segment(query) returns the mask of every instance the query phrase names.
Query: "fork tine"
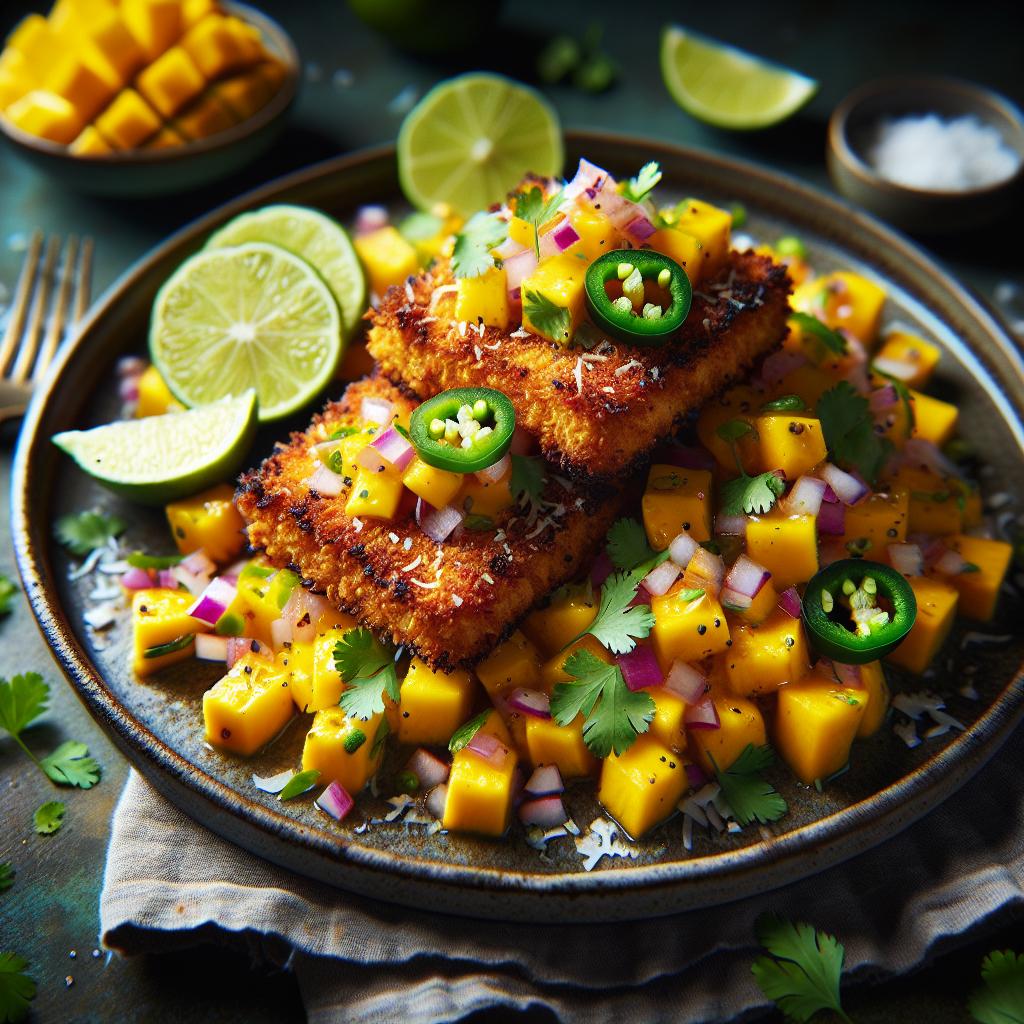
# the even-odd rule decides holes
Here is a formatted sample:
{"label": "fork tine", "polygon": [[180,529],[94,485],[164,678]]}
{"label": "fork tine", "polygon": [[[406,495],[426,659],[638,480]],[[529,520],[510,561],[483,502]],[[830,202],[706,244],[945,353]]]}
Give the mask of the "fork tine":
{"label": "fork tine", "polygon": [[59,236],[51,235],[47,242],[42,271],[36,288],[29,320],[10,379],[15,384],[25,383],[36,358],[43,326],[48,306],[56,261],[61,242]]}
{"label": "fork tine", "polygon": [[80,322],[89,306],[91,299],[91,281],[93,246],[93,239],[87,235],[82,242],[80,267],[76,283],[76,291],[72,324]]}
{"label": "fork tine", "polygon": [[10,318],[0,349],[0,374],[1,376],[14,353],[20,339],[29,306],[36,274],[43,237],[42,232],[37,230],[33,235],[23,264],[16,288]]}
{"label": "fork tine", "polygon": [[56,302],[49,318],[44,344],[37,357],[32,375],[33,380],[39,379],[53,359],[64,333],[78,254],[78,238],[72,234],[68,240]]}

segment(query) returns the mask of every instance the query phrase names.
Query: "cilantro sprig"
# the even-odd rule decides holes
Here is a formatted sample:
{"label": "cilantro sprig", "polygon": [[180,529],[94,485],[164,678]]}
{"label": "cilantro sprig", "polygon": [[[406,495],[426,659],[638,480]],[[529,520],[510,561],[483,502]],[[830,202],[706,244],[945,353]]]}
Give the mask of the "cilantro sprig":
{"label": "cilantro sprig", "polygon": [[982,985],[971,994],[968,1003],[968,1008],[973,1018],[981,1024],[1024,1024],[1024,955],[1007,950],[990,952],[983,960],[981,969]]}
{"label": "cilantro sprig", "polygon": [[609,576],[601,588],[601,600],[597,614],[591,624],[566,645],[567,648],[588,634],[593,636],[613,654],[626,654],[633,650],[638,639],[647,638],[656,620],[649,605],[630,606],[636,595],[640,583],[653,566],[649,561],[629,571],[617,572]]}
{"label": "cilantro sprig", "polygon": [[452,256],[452,270],[455,278],[468,278],[480,276],[495,266],[495,261],[490,251],[503,243],[508,235],[508,225],[495,213],[478,212],[471,217],[456,236]]}
{"label": "cilantro sprig", "polygon": [[639,521],[630,517],[624,517],[615,521],[609,529],[607,537],[607,549],[609,557],[616,568],[629,570],[657,556],[650,546],[645,529]]}
{"label": "cilantro sprig", "polygon": [[763,514],[771,510],[778,498],[784,493],[786,483],[775,473],[770,471],[751,477],[745,471],[736,447],[737,440],[749,434],[756,439],[758,433],[748,421],[736,418],[725,422],[716,429],[717,435],[729,444],[740,476],[727,482],[721,488],[722,513],[726,515]]}
{"label": "cilantro sprig", "polygon": [[366,720],[385,710],[384,695],[397,702],[401,694],[395,666],[395,651],[392,645],[381,642],[366,628],[348,630],[334,647],[334,664],[346,686],[339,702],[344,711],[351,716]]}
{"label": "cilantro sprig", "polygon": [[534,244],[536,255],[540,257],[540,246],[539,237],[541,227],[553,218],[564,199],[564,189],[560,189],[546,200],[540,187],[534,186],[529,189],[516,194],[515,216],[533,226]]}
{"label": "cilantro sprig", "polygon": [[84,556],[105,545],[125,531],[127,524],[120,517],[91,510],[59,518],[54,526],[58,540],[75,555]]}
{"label": "cilantro sprig", "polygon": [[25,971],[29,961],[13,952],[0,952],[0,1020],[7,1022],[15,1022],[23,1020],[28,1013],[31,1000],[35,998],[37,989],[35,981]]}
{"label": "cilantro sprig", "polygon": [[628,689],[618,664],[608,665],[586,649],[574,651],[564,662],[564,670],[575,681],[559,683],[554,688],[551,699],[551,715],[560,726],[568,726],[580,714],[584,715],[583,738],[590,750],[599,758],[606,758],[613,752],[619,756],[634,743],[637,736],[647,731],[655,711],[655,705],[649,694]]}
{"label": "cilantro sprig", "polygon": [[533,326],[539,330],[547,337],[553,340],[559,339],[568,340],[571,317],[569,310],[556,304],[546,296],[534,290],[526,289],[523,294],[523,312]]}
{"label": "cilantro sprig", "polygon": [[856,468],[870,485],[874,483],[892,452],[892,443],[876,433],[868,401],[855,390],[849,382],[841,381],[819,398],[816,408],[827,447],[835,461]]}
{"label": "cilantro sprig", "polygon": [[12,601],[18,589],[16,585],[5,574],[0,574],[0,616],[10,613]]}
{"label": "cilantro sprig", "polygon": [[710,754],[717,781],[738,823],[744,826],[755,820],[763,824],[777,820],[787,812],[788,806],[785,800],[761,775],[774,762],[774,753],[769,745],[756,746],[748,743],[739,756],[727,770],[721,770]]}
{"label": "cilantro sprig", "polygon": [[622,193],[627,199],[638,203],[645,198],[662,179],[662,173],[658,162],[649,162],[642,167],[636,176],[624,183]]}

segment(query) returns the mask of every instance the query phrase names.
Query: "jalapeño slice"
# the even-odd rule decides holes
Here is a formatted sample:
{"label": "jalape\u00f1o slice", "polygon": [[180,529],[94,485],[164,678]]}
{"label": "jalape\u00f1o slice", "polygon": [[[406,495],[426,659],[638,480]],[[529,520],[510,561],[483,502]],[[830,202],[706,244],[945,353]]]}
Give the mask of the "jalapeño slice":
{"label": "jalape\u00f1o slice", "polygon": [[[613,250],[599,257],[587,269],[585,280],[586,302],[592,319],[599,328],[625,342],[637,346],[661,346],[677,334],[690,310],[692,295],[689,279],[681,266],[663,254],[649,249],[635,250]],[[667,307],[648,300],[645,282],[655,284],[670,297]],[[621,281],[623,294],[612,300],[605,286],[613,280]]]}
{"label": "jalape\u00f1o slice", "polygon": [[515,427],[515,415],[511,401],[500,391],[482,387],[450,389],[424,402],[412,412],[410,426],[410,437],[418,455],[427,464],[450,472],[469,473],[482,470],[499,461],[509,449]]}

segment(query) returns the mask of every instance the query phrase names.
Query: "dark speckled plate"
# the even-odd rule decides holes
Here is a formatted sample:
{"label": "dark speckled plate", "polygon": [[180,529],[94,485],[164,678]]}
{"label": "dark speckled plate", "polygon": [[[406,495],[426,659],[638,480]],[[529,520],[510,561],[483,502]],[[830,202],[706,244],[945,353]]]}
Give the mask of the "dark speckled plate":
{"label": "dark speckled plate", "polygon": [[[199,697],[216,676],[216,667],[189,663],[148,682],[137,682],[126,668],[127,631],[121,624],[98,636],[83,624],[91,583],[69,581],[70,561],[50,537],[57,516],[96,505],[115,510],[130,522],[127,544],[158,551],[169,545],[159,513],[126,505],[97,488],[62,459],[47,440],[56,431],[102,423],[118,413],[111,372],[118,356],[143,349],[151,300],[162,281],[214,229],[241,210],[275,200],[311,204],[347,220],[360,203],[398,200],[394,151],[385,149],[332,161],[293,175],[229,204],[174,236],[124,276],[100,301],[29,412],[17,459],[13,519],[19,566],[41,627],[80,698],[127,756],[161,792],[201,822],[246,848],[295,871],[363,894],[410,905],[486,917],[545,921],[643,918],[726,901],[794,881],[867,849],[925,814],[981,769],[1023,714],[1021,599],[1009,590],[986,634],[1017,634],[1003,643],[974,644],[960,625],[928,681],[892,678],[897,689],[929,687],[944,695],[950,712],[968,726],[910,750],[888,727],[856,746],[851,770],[819,791],[797,786],[783,768],[774,780],[789,801],[791,813],[769,830],[696,837],[692,854],[683,849],[680,820],[669,821],[639,845],[635,859],[604,859],[589,873],[570,838],[555,840],[542,858],[520,835],[500,843],[425,831],[424,825],[361,824],[389,808],[369,798],[353,820],[338,827],[302,800],[284,804],[254,788],[250,773],[272,774],[296,763],[303,731],[299,717],[268,750],[248,762],[214,752],[203,745]],[[747,205],[750,233],[768,238],[795,232],[807,241],[819,268],[851,267],[885,282],[889,295],[886,319],[906,320],[945,349],[935,390],[960,406],[963,432],[987,457],[987,492],[1019,492],[1024,478],[1024,368],[1007,337],[984,309],[915,248],[871,219],[796,182],[747,165],[667,145],[575,133],[567,139],[572,160],[582,153],[616,173],[631,173],[649,158],[661,160],[668,190]],[[567,797],[574,819],[585,827],[599,811],[582,788]],[[269,452],[274,436],[263,433],[252,459]],[[970,701],[958,692],[972,680],[980,698]]]}

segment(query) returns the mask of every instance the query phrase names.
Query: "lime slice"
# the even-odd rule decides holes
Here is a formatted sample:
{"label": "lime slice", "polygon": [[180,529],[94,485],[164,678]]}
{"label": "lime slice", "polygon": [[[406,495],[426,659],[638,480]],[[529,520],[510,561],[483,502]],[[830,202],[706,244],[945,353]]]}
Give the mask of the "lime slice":
{"label": "lime slice", "polygon": [[428,93],[405,118],[398,139],[399,177],[408,200],[427,211],[441,202],[465,217],[503,199],[529,171],[546,177],[561,173],[564,155],[559,120],[553,108],[535,91],[498,74],[472,73],[445,80]]}
{"label": "lime slice", "polygon": [[661,46],[661,70],[666,87],[679,105],[694,117],[720,128],[748,130],[774,125],[791,115],[808,101],[818,88],[818,83],[812,79],[754,56],[743,51],[674,26],[664,29]]}
{"label": "lime slice", "polygon": [[342,350],[339,308],[326,284],[309,264],[275,245],[248,243],[235,247],[202,251],[184,262],[162,287],[154,303],[149,338],[150,355],[175,397],[190,408],[253,388],[258,393],[260,422],[281,418],[312,400],[329,383]]}
{"label": "lime slice", "polygon": [[204,248],[209,249],[240,245],[249,242],[263,242],[279,246],[310,264],[322,277],[339,305],[346,342],[354,333],[367,307],[367,294],[365,278],[360,262],[347,233],[341,225],[321,212],[302,206],[280,204],[268,206],[252,212],[239,215],[211,236]]}
{"label": "lime slice", "polygon": [[76,461],[83,470],[104,486],[132,500],[146,504],[162,504],[200,491],[235,474],[246,457],[253,440],[258,420],[256,392],[249,390],[242,395],[190,410],[108,424],[85,431],[70,431],[54,435],[53,442]]}

